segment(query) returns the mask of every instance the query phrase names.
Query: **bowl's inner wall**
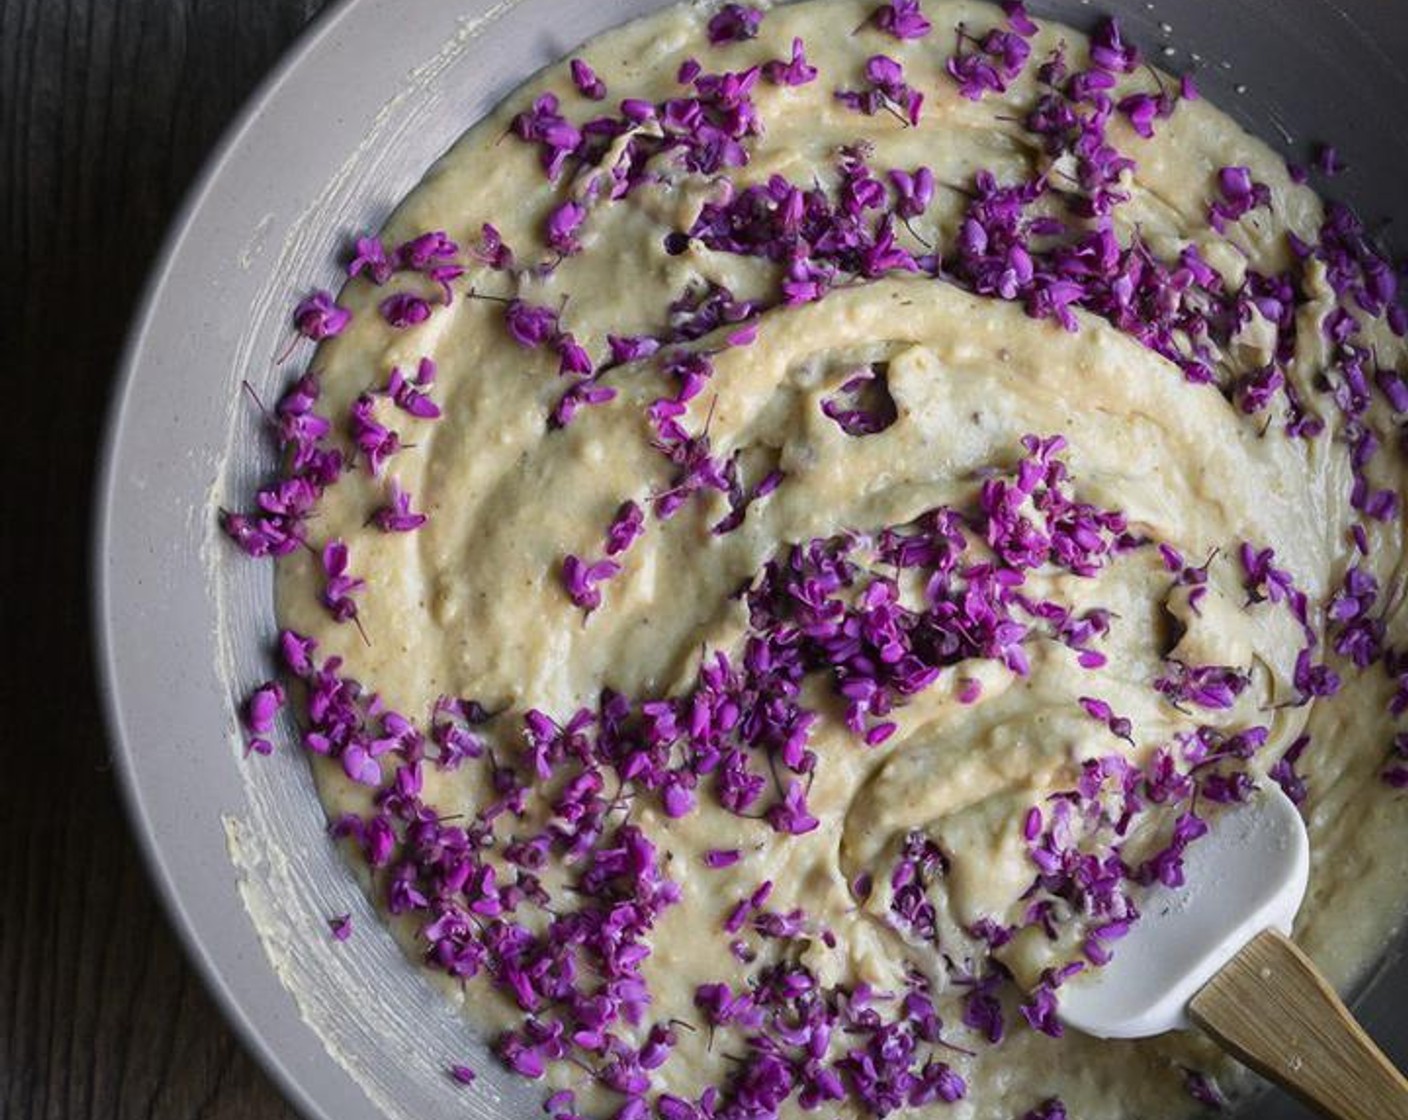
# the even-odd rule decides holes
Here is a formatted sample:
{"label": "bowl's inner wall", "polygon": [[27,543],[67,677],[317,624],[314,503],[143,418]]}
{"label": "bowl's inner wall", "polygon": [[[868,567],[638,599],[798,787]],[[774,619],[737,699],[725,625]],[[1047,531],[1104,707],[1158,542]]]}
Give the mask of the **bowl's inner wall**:
{"label": "bowl's inner wall", "polygon": [[[244,378],[267,400],[296,367],[275,362],[287,342],[287,315],[293,293],[338,283],[336,260],[349,235],[377,227],[440,152],[520,81],[589,36],[660,5],[646,0],[469,0],[458,3],[350,0],[307,38],[260,94],[198,192],[158,276],[129,355],[128,378],[113,426],[97,563],[110,713],[134,816],[179,926],[228,1012],[295,1102],[310,1116],[355,1118],[463,1115],[469,1120],[539,1115],[536,1095],[501,1073],[438,989],[414,978],[327,839],[307,768],[294,750],[244,763],[234,733],[232,696],[268,675],[273,606],[268,567],[243,561],[213,536],[215,503],[240,501],[273,464],[238,390]],[[1376,0],[1040,2],[1033,12],[1086,27],[1103,11],[1117,13],[1154,62],[1175,72],[1195,68],[1203,93],[1273,145],[1303,160],[1316,140],[1333,140],[1351,170],[1326,188],[1382,226],[1389,245],[1408,240],[1395,222],[1408,178],[1408,76],[1394,60],[1408,57],[1408,7]],[[1393,962],[1358,1008],[1366,1025],[1401,1063],[1408,1055],[1408,969]],[[351,911],[358,931],[345,945],[329,941],[325,918]],[[1268,1097],[1253,1110],[1260,1120],[1306,1115],[1287,1099]],[[472,1092],[450,1083],[444,1069],[465,1060],[483,1075]]]}

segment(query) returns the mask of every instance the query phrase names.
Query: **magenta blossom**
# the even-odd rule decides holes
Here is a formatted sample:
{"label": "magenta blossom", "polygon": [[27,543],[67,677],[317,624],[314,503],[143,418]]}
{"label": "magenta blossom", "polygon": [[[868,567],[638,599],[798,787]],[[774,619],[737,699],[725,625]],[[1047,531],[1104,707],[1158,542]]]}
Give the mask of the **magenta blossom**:
{"label": "magenta blossom", "polygon": [[809,63],[806,58],[803,39],[795,36],[792,42],[790,60],[773,59],[764,64],[762,71],[764,79],[776,85],[794,87],[805,85],[815,80],[818,73],[817,68]]}
{"label": "magenta blossom", "polygon": [[317,290],[300,302],[294,311],[294,322],[300,334],[316,342],[340,334],[351,320],[351,313],[335,304],[330,293],[325,290]]}
{"label": "magenta blossom", "polygon": [[583,96],[594,101],[601,101],[607,96],[607,88],[605,82],[599,77],[590,65],[580,58],[572,59],[569,67],[570,75],[574,85]]}
{"label": "magenta blossom", "polygon": [[894,0],[877,8],[870,19],[876,28],[900,40],[911,40],[925,37],[930,33],[932,25],[922,12],[919,0]]}
{"label": "magenta blossom", "polygon": [[339,540],[334,539],[325,546],[321,557],[325,580],[320,600],[337,622],[346,622],[356,618],[358,611],[352,596],[364,588],[364,581],[348,575],[349,553],[346,544]]}
{"label": "magenta blossom", "polygon": [[546,241],[549,247],[564,255],[572,255],[581,251],[582,246],[576,235],[586,218],[586,208],[577,202],[569,200],[554,209],[547,220],[546,231]]}
{"label": "magenta blossom", "polygon": [[707,37],[711,45],[717,46],[728,43],[740,42],[756,37],[763,18],[763,11],[752,7],[736,3],[728,3],[709,20],[707,27]]}
{"label": "magenta blossom", "polygon": [[428,519],[427,515],[412,511],[411,506],[411,496],[401,488],[397,480],[392,479],[390,503],[375,510],[371,520],[381,531],[389,533],[402,533],[415,531],[424,525]]}
{"label": "magenta blossom", "polygon": [[428,301],[418,295],[402,292],[388,297],[380,303],[379,310],[384,320],[394,328],[404,329],[420,324],[430,317],[431,307]]}
{"label": "magenta blossom", "polygon": [[377,237],[363,237],[356,240],[354,253],[347,265],[346,271],[349,278],[364,275],[372,283],[378,286],[386,283],[390,278],[394,269],[383,242]]}
{"label": "magenta blossom", "polygon": [[562,564],[562,583],[572,602],[589,614],[601,605],[601,593],[597,585],[619,573],[620,565],[612,560],[602,560],[590,564],[571,554],[564,557]]}
{"label": "magenta blossom", "polygon": [[533,349],[541,345],[557,332],[558,314],[550,308],[530,304],[515,298],[507,306],[504,313],[505,323],[514,341],[524,348]]}

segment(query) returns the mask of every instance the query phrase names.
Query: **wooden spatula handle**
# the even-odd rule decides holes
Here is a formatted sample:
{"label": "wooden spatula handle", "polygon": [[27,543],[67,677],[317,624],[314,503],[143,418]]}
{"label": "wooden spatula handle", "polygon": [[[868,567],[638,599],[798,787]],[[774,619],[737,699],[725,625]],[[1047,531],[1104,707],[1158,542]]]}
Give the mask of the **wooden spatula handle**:
{"label": "wooden spatula handle", "polygon": [[1237,1058],[1332,1120],[1408,1120],[1408,1082],[1353,1018],[1335,992],[1301,950],[1281,934],[1269,930],[1256,937],[1195,996],[1188,1007],[1192,1020]]}

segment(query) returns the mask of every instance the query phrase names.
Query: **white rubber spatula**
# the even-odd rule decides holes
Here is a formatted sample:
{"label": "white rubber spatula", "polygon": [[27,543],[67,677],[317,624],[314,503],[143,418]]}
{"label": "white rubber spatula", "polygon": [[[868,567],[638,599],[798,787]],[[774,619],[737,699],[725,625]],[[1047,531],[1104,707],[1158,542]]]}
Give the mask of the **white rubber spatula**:
{"label": "white rubber spatula", "polygon": [[1309,959],[1287,937],[1308,885],[1309,851],[1305,826],[1294,805],[1274,783],[1267,783],[1244,804],[1219,813],[1208,834],[1190,845],[1184,858],[1186,887],[1152,891],[1141,903],[1141,918],[1115,948],[1115,958],[1103,968],[1069,981],[1061,990],[1060,1015],[1069,1026],[1099,1037],[1136,1039],[1196,1025],[1232,1055],[1333,1120],[1408,1120],[1408,1082],[1360,1027]]}

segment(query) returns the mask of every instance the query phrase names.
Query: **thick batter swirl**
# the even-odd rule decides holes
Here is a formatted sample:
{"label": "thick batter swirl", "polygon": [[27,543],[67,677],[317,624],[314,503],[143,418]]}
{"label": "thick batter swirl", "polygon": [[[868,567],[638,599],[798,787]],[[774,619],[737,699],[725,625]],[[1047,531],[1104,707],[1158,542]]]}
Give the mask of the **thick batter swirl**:
{"label": "thick batter swirl", "polygon": [[[811,0],[774,9],[672,10],[609,34],[518,92],[438,163],[378,237],[359,240],[345,290],[300,305],[299,328],[325,343],[277,414],[289,472],[253,515],[227,515],[226,526],[247,551],[278,554],[282,653],[330,817],[413,956],[465,982],[465,1006],[517,1072],[574,1088],[552,1111],[678,1120],[927,1110],[972,1118],[1157,1117],[1239,1091],[1242,1079],[1195,1037],[1103,1044],[1060,1030],[1059,991],[1115,954],[1150,882],[1175,882],[1208,817],[1266,780],[1284,785],[1306,813],[1316,862],[1298,939],[1343,984],[1384,947],[1405,898],[1401,684],[1403,324],[1392,275],[1348,211],[1325,207],[1273,154],[1181,83],[1145,68],[1111,23],[1091,38],[983,4]],[[258,735],[283,691],[269,684],[248,709]]]}

